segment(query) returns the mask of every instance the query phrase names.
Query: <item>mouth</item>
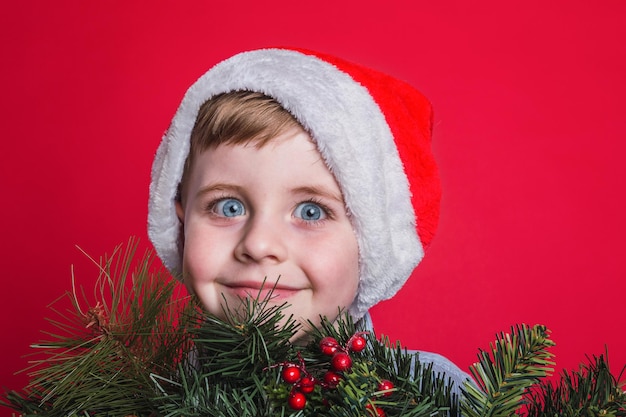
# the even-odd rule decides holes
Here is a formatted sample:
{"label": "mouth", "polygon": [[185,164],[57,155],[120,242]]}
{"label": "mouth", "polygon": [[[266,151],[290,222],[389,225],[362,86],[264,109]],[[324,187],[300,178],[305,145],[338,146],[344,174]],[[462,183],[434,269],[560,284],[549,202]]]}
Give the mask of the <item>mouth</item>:
{"label": "mouth", "polygon": [[254,298],[262,301],[267,300],[278,301],[290,298],[301,290],[299,289],[277,284],[276,283],[260,282],[239,282],[231,284],[227,284],[223,285],[227,288],[228,293],[240,298]]}

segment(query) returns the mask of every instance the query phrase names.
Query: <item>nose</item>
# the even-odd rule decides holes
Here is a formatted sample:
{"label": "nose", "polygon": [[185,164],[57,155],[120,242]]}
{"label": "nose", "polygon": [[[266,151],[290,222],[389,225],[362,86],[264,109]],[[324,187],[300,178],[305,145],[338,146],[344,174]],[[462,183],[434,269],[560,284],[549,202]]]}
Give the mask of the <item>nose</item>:
{"label": "nose", "polygon": [[285,260],[287,253],[286,237],[283,231],[279,221],[273,220],[263,216],[251,216],[247,223],[243,229],[241,238],[235,249],[235,257],[241,262],[249,263],[253,262],[260,263],[279,263]]}

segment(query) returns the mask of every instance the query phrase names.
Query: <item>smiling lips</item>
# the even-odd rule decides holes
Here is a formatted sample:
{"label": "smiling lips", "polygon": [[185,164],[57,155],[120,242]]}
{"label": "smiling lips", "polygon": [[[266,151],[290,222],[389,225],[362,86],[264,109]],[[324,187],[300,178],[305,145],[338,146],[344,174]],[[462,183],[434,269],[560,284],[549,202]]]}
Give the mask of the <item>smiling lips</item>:
{"label": "smiling lips", "polygon": [[280,300],[288,298],[297,293],[301,289],[280,285],[275,283],[250,281],[251,282],[239,282],[224,285],[228,290],[229,293],[242,298],[252,297],[262,300],[266,299],[271,293],[271,300]]}

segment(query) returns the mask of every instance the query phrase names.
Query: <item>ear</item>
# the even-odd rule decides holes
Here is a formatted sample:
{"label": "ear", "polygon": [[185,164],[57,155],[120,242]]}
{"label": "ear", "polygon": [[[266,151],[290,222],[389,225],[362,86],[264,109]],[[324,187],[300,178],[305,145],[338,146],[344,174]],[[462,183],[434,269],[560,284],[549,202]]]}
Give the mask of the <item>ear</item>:
{"label": "ear", "polygon": [[181,224],[184,224],[184,209],[181,202],[177,200],[175,203],[176,214]]}
{"label": "ear", "polygon": [[180,223],[179,226],[179,237],[180,247],[179,249],[182,254],[182,249],[184,245],[185,240],[184,233],[184,214],[185,212],[182,204],[181,201],[177,200],[175,202],[175,206],[176,214],[178,218]]}

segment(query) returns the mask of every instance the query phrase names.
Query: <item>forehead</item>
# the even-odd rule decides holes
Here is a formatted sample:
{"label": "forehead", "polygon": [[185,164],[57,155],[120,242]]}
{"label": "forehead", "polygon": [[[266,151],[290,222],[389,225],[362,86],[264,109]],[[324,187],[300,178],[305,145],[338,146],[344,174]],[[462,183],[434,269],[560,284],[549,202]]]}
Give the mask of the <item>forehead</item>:
{"label": "forehead", "polygon": [[334,177],[323,160],[315,144],[303,129],[292,129],[262,144],[252,141],[242,144],[222,144],[197,154],[194,158],[191,172],[190,185],[193,188],[204,186],[208,183],[217,181],[226,183],[239,182],[252,186],[256,186],[269,181],[287,187],[304,186],[308,184],[313,184],[339,191],[339,187]]}

